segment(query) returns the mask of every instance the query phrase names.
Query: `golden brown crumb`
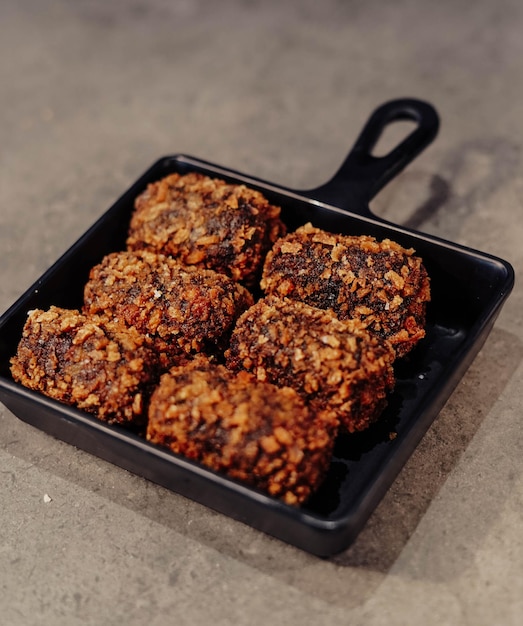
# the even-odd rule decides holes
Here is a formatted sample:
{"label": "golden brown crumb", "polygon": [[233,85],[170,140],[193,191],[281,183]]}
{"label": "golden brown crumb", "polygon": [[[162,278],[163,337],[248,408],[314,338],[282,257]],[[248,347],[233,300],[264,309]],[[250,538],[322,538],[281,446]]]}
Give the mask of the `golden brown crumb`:
{"label": "golden brown crumb", "polygon": [[356,320],[340,321],[331,310],[323,310],[292,299],[269,296],[260,300],[239,318],[231,337],[230,347],[226,352],[227,366],[236,371],[243,370],[251,372],[260,380],[296,389],[314,410],[331,414],[350,432],[362,430],[378,418],[386,403],[386,397],[394,383],[393,369],[394,351],[388,342],[380,340],[370,333]]}
{"label": "golden brown crumb", "polygon": [[234,374],[221,365],[212,364],[200,355],[184,367],[175,367],[161,377],[161,381],[151,398],[147,436],[148,441],[167,447],[171,450],[265,491],[289,504],[301,504],[317,488],[323,479],[330,462],[336,425],[333,421],[313,415],[294,389],[277,387],[269,383],[261,382],[246,372]]}
{"label": "golden brown crumb", "polygon": [[84,291],[84,312],[91,315],[101,315],[109,319],[116,319],[127,326],[131,326],[151,337],[166,366],[174,364],[181,354],[191,354],[201,351],[212,353],[223,349],[236,318],[253,302],[252,296],[246,288],[224,275],[211,270],[182,266],[175,259],[147,251],[110,253],[92,270]]}
{"label": "golden brown crumb", "polygon": [[146,420],[146,401],[155,380],[157,362],[153,352],[145,337],[133,329],[129,329],[117,324],[89,318],[76,311],[53,306],[47,311],[37,309],[29,312],[17,353],[11,360],[11,371],[14,379],[30,389],[39,391],[50,397],[93,414],[108,423],[143,424]]}
{"label": "golden brown crumb", "polygon": [[332,309],[340,319],[356,318],[362,321],[368,329],[380,337],[388,339],[394,347],[398,356],[405,356],[425,334],[425,322],[426,304],[430,299],[429,278],[420,258],[414,255],[414,251],[387,239],[380,242],[369,236],[352,236],[334,235],[307,224],[277,241],[267,256],[263,271],[261,286],[266,293],[299,300],[323,309]]}
{"label": "golden brown crumb", "polygon": [[193,172],[185,175],[174,173],[150,185],[136,200],[127,242],[128,248],[133,250],[146,249],[175,257],[182,263],[215,270],[227,274],[236,280],[252,286],[258,278],[266,253],[279,236],[284,234],[285,228],[280,218],[280,208],[270,204],[261,193],[242,185],[229,184],[222,180]]}

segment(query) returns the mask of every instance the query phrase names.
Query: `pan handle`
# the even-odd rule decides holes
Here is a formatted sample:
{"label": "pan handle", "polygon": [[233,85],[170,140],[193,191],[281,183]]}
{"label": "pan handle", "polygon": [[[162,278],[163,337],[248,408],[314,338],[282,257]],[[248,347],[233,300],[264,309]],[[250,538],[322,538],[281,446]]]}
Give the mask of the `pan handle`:
{"label": "pan handle", "polygon": [[[439,125],[439,117],[433,106],[421,100],[404,98],[387,102],[375,110],[367,122],[352,149],[334,176],[326,183],[317,188],[304,192],[309,197],[367,216],[372,216],[368,204],[377,193],[431,143],[438,133]],[[403,120],[415,121],[417,125],[413,131],[386,155],[378,157],[371,154],[386,127],[391,123]]]}

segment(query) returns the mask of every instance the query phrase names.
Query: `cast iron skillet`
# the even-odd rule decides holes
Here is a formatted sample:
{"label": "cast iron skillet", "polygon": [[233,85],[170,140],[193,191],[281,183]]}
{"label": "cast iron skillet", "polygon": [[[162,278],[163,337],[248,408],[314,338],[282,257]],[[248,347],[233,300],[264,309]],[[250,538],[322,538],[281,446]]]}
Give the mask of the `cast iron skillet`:
{"label": "cast iron skillet", "polygon": [[[348,547],[395,478],[483,344],[514,282],[513,268],[503,260],[449,242],[395,226],[373,216],[367,205],[374,195],[432,141],[438,132],[438,117],[431,105],[417,100],[403,99],[384,104],[373,113],[344,163],[332,179],[317,189],[297,192],[187,156],[169,156],[158,160],[0,319],[0,399],[16,416],[56,437],[305,550],[321,556],[330,556]],[[373,235],[379,239],[387,237],[415,250],[423,259],[431,278],[432,300],[428,308],[427,337],[396,366],[397,385],[382,420],[367,432],[338,438],[331,467],[324,484],[305,507],[293,508],[260,492],[153,445],[138,436],[31,391],[12,381],[9,370],[9,358],[15,353],[28,310],[54,305],[79,309],[88,272],[106,253],[124,248],[133,201],[147,184],[173,172],[185,173],[192,170],[249,185],[263,192],[273,202],[282,206],[282,215],[290,230],[308,221],[331,232]],[[416,122],[415,130],[386,156],[378,158],[371,153],[387,124],[404,119]]]}

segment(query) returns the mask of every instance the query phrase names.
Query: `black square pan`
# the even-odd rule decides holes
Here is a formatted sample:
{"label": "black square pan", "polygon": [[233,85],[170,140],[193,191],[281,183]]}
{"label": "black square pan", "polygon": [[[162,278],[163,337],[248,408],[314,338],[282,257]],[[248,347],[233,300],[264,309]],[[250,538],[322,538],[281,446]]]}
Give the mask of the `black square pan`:
{"label": "black square pan", "polygon": [[[51,435],[314,554],[330,556],[348,547],[421,439],[484,342],[514,282],[514,271],[507,261],[393,225],[372,216],[367,205],[374,195],[436,137],[439,117],[429,104],[416,100],[403,99],[384,104],[372,114],[343,165],[329,182],[314,190],[296,192],[183,155],[162,157],[27,291],[0,317],[0,399],[15,415]],[[107,253],[124,248],[134,198],[151,182],[173,172],[185,173],[193,170],[256,188],[282,207],[282,216],[290,230],[308,221],[328,231],[349,234],[367,234],[381,239],[388,237],[407,247],[413,247],[423,259],[431,278],[432,300],[428,308],[427,337],[396,366],[397,385],[381,422],[365,433],[339,438],[325,484],[305,507],[295,508],[153,445],[120,427],[107,425],[93,417],[24,388],[11,379],[8,360],[15,353],[28,310],[55,305],[70,308],[81,308],[83,288],[90,269]],[[376,158],[370,154],[386,125],[402,118],[416,122],[415,130],[385,157]]]}

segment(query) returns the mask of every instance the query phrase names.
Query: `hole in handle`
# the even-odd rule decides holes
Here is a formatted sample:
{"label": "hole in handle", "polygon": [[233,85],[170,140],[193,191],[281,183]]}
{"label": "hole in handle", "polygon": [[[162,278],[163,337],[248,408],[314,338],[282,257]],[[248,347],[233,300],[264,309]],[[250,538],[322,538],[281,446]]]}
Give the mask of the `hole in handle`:
{"label": "hole in handle", "polygon": [[399,120],[388,123],[382,132],[376,144],[372,149],[371,154],[373,157],[380,158],[384,157],[391,153],[393,149],[399,145],[418,127],[418,123],[412,120]]}

